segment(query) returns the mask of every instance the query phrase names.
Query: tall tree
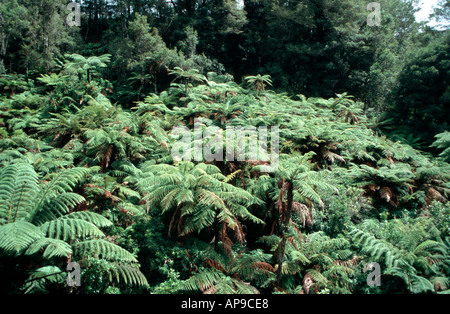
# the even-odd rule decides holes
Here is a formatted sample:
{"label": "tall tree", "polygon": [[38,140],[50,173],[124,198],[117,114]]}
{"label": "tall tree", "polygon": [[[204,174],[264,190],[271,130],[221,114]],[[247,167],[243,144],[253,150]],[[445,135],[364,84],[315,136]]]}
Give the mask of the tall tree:
{"label": "tall tree", "polygon": [[[150,27],[146,16],[136,14],[134,19],[129,22],[126,36],[117,38],[111,43],[110,48],[111,53],[115,56],[114,61],[118,81],[125,85],[124,96],[129,99],[131,96],[135,100],[139,100],[143,89],[151,83],[153,86],[153,91],[157,92],[157,80],[159,72],[165,69],[165,66],[169,66],[177,57],[177,53],[173,50],[169,49],[159,35],[157,29]],[[129,90],[137,87],[137,94],[135,95]],[[127,78],[132,78],[132,80],[126,81]]]}
{"label": "tall tree", "polygon": [[27,18],[28,10],[16,0],[7,0],[9,1],[4,1],[0,7],[0,74],[5,71],[1,69],[5,66],[5,59],[7,56],[10,63],[14,62],[15,58],[11,58],[7,53],[12,44],[14,49],[16,54],[19,47],[14,44],[23,39],[23,32],[29,25],[29,21]]}
{"label": "tall tree", "polygon": [[429,146],[434,140],[434,136],[448,129],[450,109],[450,88],[449,75],[450,71],[449,67],[450,53],[450,36],[447,34],[426,47],[418,51],[416,56],[410,60],[402,70],[399,79],[399,86],[394,92],[395,99],[394,110],[397,114],[395,116],[400,120],[401,124],[407,126],[408,132],[412,132]]}
{"label": "tall tree", "polygon": [[72,31],[64,22],[69,11],[65,10],[67,3],[63,0],[55,0],[57,1],[45,0],[41,1],[35,0],[30,1],[22,1],[28,10],[28,20],[30,24],[24,36],[21,52],[23,56],[23,66],[26,72],[31,70],[47,72],[53,69],[56,65],[56,58],[61,57],[64,52],[69,52],[75,43],[73,38],[70,32],[77,31],[75,27]]}

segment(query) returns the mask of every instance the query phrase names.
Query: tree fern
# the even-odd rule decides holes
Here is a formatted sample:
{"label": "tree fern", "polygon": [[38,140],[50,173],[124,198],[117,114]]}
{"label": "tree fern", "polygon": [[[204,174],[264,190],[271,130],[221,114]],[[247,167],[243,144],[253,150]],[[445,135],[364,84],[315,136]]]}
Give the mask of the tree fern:
{"label": "tree fern", "polygon": [[355,228],[349,234],[357,245],[361,246],[362,252],[368,254],[373,257],[375,261],[379,262],[384,261],[386,267],[390,267],[395,266],[401,261],[402,256],[398,249],[391,245],[389,242],[376,238],[371,234]]}
{"label": "tree fern", "polygon": [[188,291],[199,291],[210,294],[253,294],[258,292],[253,283],[263,284],[274,277],[273,268],[267,261],[271,258],[259,250],[252,252],[247,252],[243,251],[230,255],[220,254],[223,252],[218,252],[207,250],[202,253],[209,257],[203,257],[204,265],[193,275],[188,279],[183,282],[181,288]]}
{"label": "tree fern", "polygon": [[[285,256],[281,264],[275,264],[274,271],[279,270],[282,275],[281,277],[280,284],[283,289],[291,289],[297,292],[308,293],[312,287],[323,289],[327,288],[334,293],[349,293],[356,264],[351,262],[347,263],[340,260],[336,252],[339,251],[349,250],[351,244],[344,238],[338,238],[332,239],[321,232],[315,232],[307,236],[299,235],[292,227],[286,246],[284,253]],[[274,261],[278,263],[277,254],[279,254],[281,238],[276,236],[266,236],[261,239],[261,242],[266,243],[274,254]],[[347,258],[351,256],[354,258],[354,252],[349,253],[341,253],[343,257]],[[275,280],[274,276],[271,280]]]}
{"label": "tree fern", "polygon": [[[247,219],[259,223],[263,222],[249,212],[247,207],[258,202],[251,194],[224,181],[226,177],[222,175],[217,167],[201,163],[195,166],[190,162],[183,162],[175,166],[161,164],[144,166],[142,171],[154,173],[149,179],[139,182],[137,186],[150,207],[158,206],[164,214],[170,214],[172,218],[168,229],[171,234],[176,230],[179,235],[187,235],[195,231],[199,232],[210,226],[220,230],[217,223],[232,231],[241,239],[242,233],[239,219]],[[216,242],[222,237],[229,237],[224,233],[220,233],[216,235]]]}
{"label": "tree fern", "polygon": [[446,131],[435,136],[436,140],[433,142],[431,146],[442,150],[439,155],[439,156],[443,161],[450,162],[450,132]]}
{"label": "tree fern", "polygon": [[136,257],[119,246],[104,239],[105,235],[100,228],[111,226],[111,222],[99,214],[86,211],[73,211],[79,204],[86,200],[80,195],[72,192],[77,185],[82,182],[92,170],[84,168],[73,168],[61,171],[53,176],[52,180],[46,183],[39,183],[37,174],[30,164],[14,163],[0,169],[0,186],[4,187],[0,193],[0,250],[15,256],[22,255],[41,255],[43,259],[50,262],[71,256],[82,259],[88,256],[95,256],[120,264],[117,269],[115,275],[128,282],[138,284],[145,284],[146,280],[139,270]]}
{"label": "tree fern", "polygon": [[[354,227],[348,235],[353,239],[355,244],[360,247],[361,253],[369,256],[369,260],[378,262],[384,265],[383,273],[392,275],[397,277],[404,281],[408,289],[413,293],[422,293],[433,290],[432,278],[439,277],[445,272],[442,261],[445,259],[446,254],[445,245],[437,241],[430,239],[429,231],[421,231],[423,220],[418,220],[412,225],[394,219],[382,225],[373,220],[369,223],[361,224],[362,229],[366,229],[365,231]],[[376,238],[373,233],[369,231],[368,226],[376,227],[375,231],[379,238]]]}

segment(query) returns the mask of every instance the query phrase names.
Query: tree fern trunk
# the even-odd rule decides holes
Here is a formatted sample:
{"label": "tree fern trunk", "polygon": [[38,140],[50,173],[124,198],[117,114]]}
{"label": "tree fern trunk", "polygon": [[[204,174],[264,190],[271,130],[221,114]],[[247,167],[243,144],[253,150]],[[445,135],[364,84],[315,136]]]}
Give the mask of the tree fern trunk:
{"label": "tree fern trunk", "polygon": [[[282,267],[282,262],[283,264],[288,232],[289,224],[291,217],[292,212],[293,196],[293,184],[291,180],[286,180],[286,185],[285,189],[287,190],[287,208],[285,214],[281,217],[282,221],[281,227],[282,233],[282,239],[277,249],[276,254],[276,262],[278,266],[276,273],[276,286],[278,287],[280,286]],[[284,188],[283,187],[279,193],[283,193]]]}
{"label": "tree fern trunk", "polygon": [[216,215],[214,225],[214,250],[217,252],[219,252],[219,243],[220,237],[221,227],[219,223],[219,219],[218,218],[216,213]]}

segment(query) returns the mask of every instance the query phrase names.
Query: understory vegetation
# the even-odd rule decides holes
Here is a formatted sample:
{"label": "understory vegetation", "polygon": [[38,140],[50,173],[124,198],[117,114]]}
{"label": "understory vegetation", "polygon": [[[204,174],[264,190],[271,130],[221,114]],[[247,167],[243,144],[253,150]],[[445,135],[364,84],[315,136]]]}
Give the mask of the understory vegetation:
{"label": "understory vegetation", "polygon": [[[36,35],[45,23],[58,23],[42,17],[31,24],[19,23],[26,7],[21,1],[10,1],[7,20],[15,31],[8,34],[16,38],[2,54],[0,85],[0,285],[1,293],[157,294],[172,293],[245,294],[262,293],[319,294],[450,293],[450,134],[448,130],[449,91],[449,33],[428,29],[410,42],[428,42],[403,61],[390,59],[398,47],[378,47],[390,52],[382,56],[376,45],[361,47],[358,38],[347,38],[351,32],[336,26],[335,16],[308,21],[306,8],[274,5],[266,15],[267,1],[245,1],[249,20],[256,14],[274,19],[267,35],[254,23],[241,36],[245,15],[230,1],[221,1],[228,11],[227,30],[221,29],[211,42],[225,41],[238,43],[243,35],[269,43],[272,24],[301,11],[305,15],[298,33],[335,27],[330,34],[349,45],[342,55],[356,51],[371,51],[375,60],[369,69],[352,69],[346,93],[337,85],[320,95],[319,69],[303,68],[311,63],[337,73],[335,60],[295,63],[291,70],[282,67],[296,50],[315,48],[316,33],[311,33],[309,48],[287,44],[290,51],[254,70],[253,75],[237,76],[244,69],[233,69],[231,56],[224,57],[222,49],[213,59],[198,51],[211,49],[192,26],[171,35],[185,38],[172,50],[149,22],[169,27],[163,18],[148,21],[144,11],[127,15],[125,6],[115,20],[114,28],[126,24],[127,35],[114,37],[102,22],[84,21],[82,30],[91,29],[89,36],[110,38],[108,49],[68,32],[42,49],[32,43],[37,37],[21,37],[22,28]],[[274,172],[263,172],[266,162],[255,160],[180,160],[172,156],[179,139],[172,132],[175,126],[193,130],[196,123],[204,130],[211,125],[226,132],[227,127],[279,127],[279,163]],[[67,284],[69,262],[79,263],[81,274],[81,286]],[[368,285],[370,263],[380,264],[380,285]],[[364,73],[380,84],[370,89],[355,90]],[[192,25],[202,27],[201,8],[190,13]],[[84,52],[70,50],[70,39],[84,41]],[[248,39],[244,51],[254,56],[257,44]],[[184,13],[180,8],[174,23],[179,26]],[[291,34],[284,33],[279,39],[289,42]],[[83,1],[92,12],[94,1]],[[403,64],[396,70],[384,64]],[[410,40],[401,32],[403,45]],[[331,76],[321,82],[329,87]],[[206,145],[211,138],[205,137],[200,144]],[[13,55],[22,56],[16,65]],[[269,49],[260,57],[267,60]],[[54,9],[42,7],[44,14]]]}
{"label": "understory vegetation", "polygon": [[[114,105],[101,93],[91,92],[68,61],[61,72],[26,84],[26,91],[5,97],[2,102],[0,193],[1,203],[0,246],[2,250],[0,268],[11,280],[4,280],[3,290],[27,293],[76,289],[85,293],[131,292],[166,293],[198,292],[223,293],[287,292],[292,293],[338,293],[441,292],[449,289],[449,190],[450,165],[442,158],[428,155],[400,142],[395,142],[380,134],[376,123],[362,113],[362,104],[346,94],[328,99],[286,95],[246,88],[213,73],[195,85],[174,83],[166,92],[150,95],[129,110]],[[279,168],[273,173],[263,173],[256,161],[226,161],[198,162],[173,160],[171,150],[178,138],[170,136],[173,126],[193,127],[192,117],[201,118],[202,126],[279,126],[280,144]],[[80,264],[82,285],[76,288],[65,286],[65,267],[69,260]],[[367,287],[364,269],[369,262],[379,262],[382,272],[380,287]],[[83,104],[74,103],[69,95],[84,93]],[[101,89],[108,84],[99,80],[90,80]]]}

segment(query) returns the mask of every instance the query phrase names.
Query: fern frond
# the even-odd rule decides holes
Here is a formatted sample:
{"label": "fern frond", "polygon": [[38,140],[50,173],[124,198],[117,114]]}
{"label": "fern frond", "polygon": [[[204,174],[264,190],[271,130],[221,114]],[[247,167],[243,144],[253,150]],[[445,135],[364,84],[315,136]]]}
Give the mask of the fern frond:
{"label": "fern frond", "polygon": [[76,238],[81,239],[89,237],[95,238],[104,237],[103,232],[90,222],[86,221],[82,219],[70,218],[65,217],[63,218],[57,219],[47,222],[40,226],[41,229],[47,237],[64,240],[65,241],[76,239]]}
{"label": "fern frond", "polygon": [[221,278],[213,287],[212,290],[214,294],[255,294],[259,293],[258,290],[249,283],[244,282],[231,277],[226,276]]}
{"label": "fern frond", "polygon": [[72,252],[71,246],[66,242],[62,240],[55,239],[49,238],[40,238],[33,242],[28,248],[25,252],[26,255],[31,255],[36,253],[41,250],[43,250],[42,256],[47,259],[51,259],[53,257],[68,257]]}
{"label": "fern frond", "polygon": [[6,149],[0,153],[0,162],[4,162],[5,161],[10,162],[14,160],[15,161],[22,159],[23,157],[22,153],[15,149]]}
{"label": "fern frond", "polygon": [[238,174],[242,172],[242,170],[240,169],[238,170],[237,170],[227,176],[226,177],[224,181],[225,182],[229,182],[235,179]]}
{"label": "fern frond", "polygon": [[32,271],[25,282],[25,284],[23,287],[24,294],[37,293],[43,294],[48,292],[45,287],[46,282],[58,283],[63,281],[65,273],[61,269],[56,266],[45,266],[36,269]]}
{"label": "fern frond", "polygon": [[445,255],[446,251],[445,246],[440,243],[436,241],[431,240],[427,240],[417,245],[414,249],[414,253],[417,255],[423,252],[428,252],[432,251],[433,252],[437,252],[443,255]]}
{"label": "fern frond", "polygon": [[14,221],[21,218],[29,219],[32,214],[34,203],[39,190],[38,185],[38,176],[30,164],[20,163],[12,164],[0,169],[0,222]]}
{"label": "fern frond", "polygon": [[40,229],[34,225],[28,222],[24,221],[18,221],[16,222],[10,223],[0,226],[0,248],[6,251],[12,252],[18,254],[16,255],[20,254],[26,249],[35,241],[44,237],[44,235]]}
{"label": "fern frond", "polygon": [[222,209],[226,208],[225,204],[222,198],[221,199],[218,195],[211,191],[204,189],[198,189],[199,203],[199,204],[203,204],[207,206],[212,206],[215,208]]}
{"label": "fern frond", "polygon": [[307,272],[307,274],[309,274],[315,282],[325,285],[329,282],[328,281],[326,277],[319,271],[315,269],[308,269]]}
{"label": "fern frond", "polygon": [[63,193],[68,192],[72,192],[73,188],[78,184],[84,181],[87,176],[92,172],[94,168],[73,167],[75,168],[64,169],[54,177],[48,185],[44,192],[44,196],[52,192]]}
{"label": "fern frond", "polygon": [[111,282],[115,280],[117,282],[123,282],[127,285],[144,286],[148,285],[148,281],[142,272],[136,267],[131,266],[127,264],[115,263],[108,271],[109,279]]}
{"label": "fern frond", "polygon": [[262,237],[258,239],[258,243],[262,243],[268,246],[269,246],[270,250],[273,251],[277,248],[281,240],[281,238],[275,235],[272,235],[268,236],[262,236]]}
{"label": "fern frond", "polygon": [[216,212],[208,206],[197,205],[199,206],[192,206],[195,211],[192,215],[190,211],[185,211],[182,216],[188,215],[185,222],[183,230],[181,235],[186,235],[195,231],[199,232],[205,228],[209,226],[213,225],[216,217]]}
{"label": "fern frond", "polygon": [[94,212],[88,211],[79,211],[77,212],[73,212],[69,214],[63,216],[62,219],[81,219],[93,224],[99,228],[109,227],[113,225],[113,223],[109,220],[103,216]]}
{"label": "fern frond", "polygon": [[[282,263],[281,274],[286,275],[294,275],[301,271],[302,267],[301,264],[296,261],[285,261]],[[278,263],[275,267],[275,270],[276,272],[279,266]]]}
{"label": "fern frond", "polygon": [[411,275],[411,291],[416,294],[425,293],[430,291],[434,291],[434,287],[432,283],[427,279],[421,276],[416,275],[412,274],[414,275]]}
{"label": "fern frond", "polygon": [[209,270],[202,269],[197,273],[192,276],[181,284],[181,289],[192,291],[204,291],[208,289],[221,279],[224,275],[220,272],[214,269],[207,269]]}
{"label": "fern frond", "polygon": [[124,262],[138,262],[136,258],[133,254],[129,252],[117,245],[102,239],[95,239],[93,240],[87,240],[77,243],[73,245],[74,249],[74,253],[79,256],[89,255],[90,256],[95,256],[98,258],[103,258],[107,260],[113,261]]}
{"label": "fern frond", "polygon": [[52,220],[65,215],[70,212],[70,210],[85,201],[84,197],[76,193],[68,193],[58,194],[46,197],[48,198],[42,201],[40,207],[36,208],[32,222],[37,225],[39,225],[47,221]]}

